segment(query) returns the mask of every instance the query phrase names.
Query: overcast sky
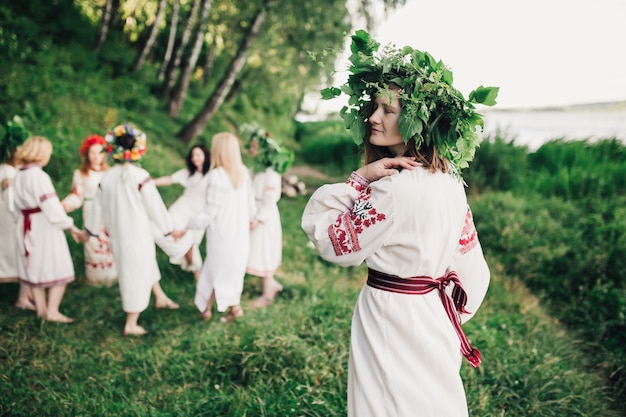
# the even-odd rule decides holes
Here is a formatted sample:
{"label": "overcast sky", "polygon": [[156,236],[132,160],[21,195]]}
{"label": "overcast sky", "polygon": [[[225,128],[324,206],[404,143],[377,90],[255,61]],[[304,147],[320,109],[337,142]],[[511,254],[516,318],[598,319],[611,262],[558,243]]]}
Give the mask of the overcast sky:
{"label": "overcast sky", "polygon": [[416,49],[424,50],[445,63],[453,72],[456,86],[466,97],[472,89],[480,85],[500,87],[498,108],[536,107],[626,100],[626,0],[527,0],[523,1],[495,0],[408,0],[406,6],[392,13],[382,21],[373,36],[382,44],[391,42],[399,46],[409,45]]}

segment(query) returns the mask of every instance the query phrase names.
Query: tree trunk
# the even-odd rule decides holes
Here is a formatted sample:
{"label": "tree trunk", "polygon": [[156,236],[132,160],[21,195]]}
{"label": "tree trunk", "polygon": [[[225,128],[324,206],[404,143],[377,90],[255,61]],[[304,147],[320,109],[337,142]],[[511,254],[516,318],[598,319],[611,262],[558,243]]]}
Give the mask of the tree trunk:
{"label": "tree trunk", "polygon": [[166,70],[162,87],[163,96],[169,98],[171,90],[175,83],[176,75],[181,63],[183,55],[185,51],[190,38],[192,29],[196,20],[199,8],[200,8],[201,0],[194,0],[193,6],[187,19],[183,27],[183,31],[180,42],[176,49],[174,56],[174,60],[169,63]]}
{"label": "tree trunk", "polygon": [[259,33],[261,26],[267,15],[267,9],[261,8],[254,17],[252,23],[244,36],[236,54],[228,69],[219,83],[212,95],[208,98],[200,112],[186,125],[176,135],[182,142],[188,143],[200,133],[222,105],[230,89],[244,66],[251,43]]}
{"label": "tree trunk", "polygon": [[102,16],[98,30],[98,33],[95,48],[96,51],[99,51],[105,41],[106,40],[111,22],[111,18],[113,6],[113,0],[105,0],[105,4],[103,9]]}
{"label": "tree trunk", "polygon": [[174,0],[171,20],[170,25],[170,30],[167,47],[160,68],[157,79],[160,81],[163,81],[165,76],[165,72],[170,62],[175,41],[176,37],[177,28],[179,15],[180,4],[180,0]]}
{"label": "tree trunk", "polygon": [[189,84],[204,42],[204,38],[207,28],[209,13],[211,8],[212,0],[203,0],[203,4],[201,16],[198,22],[196,33],[196,37],[191,55],[182,70],[181,75],[176,87],[172,93],[168,103],[168,109],[170,117],[177,117],[179,114],[186,96]]}
{"label": "tree trunk", "polygon": [[202,78],[203,84],[206,87],[211,76],[216,54],[216,48],[213,43],[213,47],[211,47],[207,54],[203,68]]}
{"label": "tree trunk", "polygon": [[160,0],[159,3],[157,13],[148,38],[142,49],[141,49],[136,57],[133,68],[133,72],[139,71],[143,66],[148,55],[155,43],[161,22],[165,13],[165,9],[167,4],[167,0]]}

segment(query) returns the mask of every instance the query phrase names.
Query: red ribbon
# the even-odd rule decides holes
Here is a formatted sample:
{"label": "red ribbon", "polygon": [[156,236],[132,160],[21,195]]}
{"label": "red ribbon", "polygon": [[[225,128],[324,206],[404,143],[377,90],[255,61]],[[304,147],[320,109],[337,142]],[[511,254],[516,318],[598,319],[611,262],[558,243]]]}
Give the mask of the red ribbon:
{"label": "red ribbon", "polygon": [[24,245],[25,256],[28,257],[29,253],[27,249],[26,248],[25,240],[27,234],[31,229],[32,224],[31,223],[30,215],[33,214],[38,213],[42,211],[41,208],[37,207],[35,208],[29,209],[25,209],[21,210],[21,212],[24,217],[23,229]]}
{"label": "red ribbon", "polygon": [[[463,331],[458,313],[469,313],[465,308],[467,300],[467,295],[456,272],[452,271],[448,272],[445,276],[435,279],[425,276],[421,276],[406,278],[402,278],[370,269],[368,269],[368,277],[367,284],[371,287],[386,291],[405,294],[415,294],[424,295],[438,288],[439,295],[445,310],[461,342],[461,351],[475,369],[481,363],[481,355],[479,350],[472,347]],[[451,298],[445,290],[450,283],[454,283],[454,287]]]}

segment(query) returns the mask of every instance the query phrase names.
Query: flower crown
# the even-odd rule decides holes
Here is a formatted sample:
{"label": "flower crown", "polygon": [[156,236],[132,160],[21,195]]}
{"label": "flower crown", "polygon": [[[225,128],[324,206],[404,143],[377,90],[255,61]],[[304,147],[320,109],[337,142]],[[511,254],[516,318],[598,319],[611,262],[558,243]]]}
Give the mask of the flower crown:
{"label": "flower crown", "polygon": [[21,117],[17,115],[15,115],[12,120],[8,121],[5,125],[5,134],[0,143],[0,163],[11,157],[12,152],[26,140],[29,136],[29,131],[25,128],[24,123]]}
{"label": "flower crown", "polygon": [[101,135],[93,134],[95,135],[91,135],[84,140],[81,145],[79,149],[79,153],[83,156],[87,154],[87,153],[91,147],[97,144],[105,146],[107,143],[104,137],[100,136]]}
{"label": "flower crown", "polygon": [[[106,150],[116,162],[135,162],[139,160],[147,150],[146,143],[147,139],[145,133],[128,124],[117,125],[113,130],[108,132],[105,137],[107,144]],[[134,138],[134,146],[130,149],[124,148],[119,142],[119,138],[125,135],[128,135]]]}
{"label": "flower crown", "polygon": [[424,142],[427,146],[434,145],[440,155],[452,164],[452,172],[460,176],[460,170],[467,167],[473,158],[480,141],[478,128],[484,127],[481,115],[475,111],[474,104],[495,105],[499,88],[481,86],[471,92],[467,100],[452,86],[453,76],[441,61],[437,61],[428,53],[406,46],[400,49],[391,44],[383,47],[382,53],[377,53],[380,45],[365,30],[359,30],[352,37],[349,74],[348,81],[340,87],[325,88],[321,91],[323,99],[332,99],[344,93],[350,97],[347,105],[341,109],[340,114],[347,129],[351,130],[355,144],[361,145],[367,132],[367,121],[371,113],[371,102],[374,96],[393,97],[390,84],[400,86],[399,94],[402,105],[399,121],[399,130],[405,143],[414,138],[418,149]]}
{"label": "flower crown", "polygon": [[250,147],[250,143],[255,140],[258,142],[259,148],[258,154],[256,160],[265,167],[270,166],[277,172],[282,175],[286,172],[293,163],[294,159],[294,153],[272,138],[269,132],[259,127],[255,124],[243,124],[240,129],[242,133],[248,137],[248,148]]}

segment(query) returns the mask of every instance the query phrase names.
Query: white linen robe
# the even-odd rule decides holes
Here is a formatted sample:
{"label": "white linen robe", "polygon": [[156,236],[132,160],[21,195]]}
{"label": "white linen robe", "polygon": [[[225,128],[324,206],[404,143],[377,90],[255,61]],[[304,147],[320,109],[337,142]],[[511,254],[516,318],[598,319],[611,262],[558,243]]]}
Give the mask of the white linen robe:
{"label": "white linen robe", "polygon": [[278,203],[282,194],[282,177],[271,166],[264,171],[255,175],[252,183],[257,209],[257,213],[255,217],[259,222],[251,232],[250,239],[250,251],[246,273],[261,277],[273,276],[282,262],[282,229]]}
{"label": "white linen robe", "polygon": [[17,281],[17,253],[16,226],[17,216],[14,205],[14,192],[12,183],[17,171],[16,167],[4,163],[0,165],[0,185],[6,178],[11,183],[5,188],[1,190],[0,199],[0,283]]}
{"label": "white linen robe", "polygon": [[[171,175],[173,182],[182,185],[184,188],[183,194],[170,206],[168,210],[172,218],[175,230],[180,230],[186,227],[191,217],[198,213],[203,207],[206,201],[207,177],[197,170],[192,176],[188,169],[184,168],[177,171]],[[174,264],[181,265],[184,270],[194,271],[200,268],[202,263],[202,258],[200,252],[199,247],[204,236],[204,230],[189,230],[186,235],[177,241],[170,236],[163,236],[157,232],[155,235],[155,240],[157,244],[170,258],[170,262]],[[184,257],[191,246],[192,252],[193,265],[188,265]]]}
{"label": "white linen robe", "polygon": [[239,305],[243,288],[245,272],[249,253],[250,222],[256,213],[256,208],[251,188],[251,181],[248,171],[242,167],[245,172],[245,179],[236,189],[225,170],[220,167],[211,170],[206,174],[208,185],[205,205],[200,212],[190,219],[189,229],[206,229],[206,257],[202,267],[196,288],[195,304],[202,313],[206,308],[209,298],[214,290],[218,312],[223,312],[232,306]]}
{"label": "white linen robe", "polygon": [[[17,264],[19,281],[27,286],[46,288],[67,284],[75,280],[75,274],[72,259],[64,231],[73,227],[73,219],[67,215],[60,202],[50,178],[42,169],[39,164],[28,164],[20,168],[15,177],[13,184],[15,196],[15,206],[18,216],[16,231],[17,243]],[[23,210],[39,209],[42,211],[25,215]],[[27,219],[30,223],[30,229],[24,225]]]}
{"label": "white linen robe", "polygon": [[[87,282],[94,285],[110,285],[117,281],[117,273],[112,253],[110,249],[108,236],[104,227],[99,233],[98,237],[93,236],[84,244],[85,270]],[[87,176],[78,170],[74,170],[72,185],[72,192],[62,200],[62,203],[68,213],[78,209],[82,206],[82,214],[83,224],[86,224],[88,220],[93,214],[93,200],[97,192],[99,184],[105,171],[99,171],[89,170]]]}
{"label": "white linen robe", "polygon": [[[368,184],[362,177],[353,174],[346,183],[321,186],[312,196],[303,213],[302,227],[324,259],[343,266],[355,266],[365,262],[370,269],[404,278],[419,276],[442,277],[449,270],[456,271],[468,296],[466,309],[474,314],[484,298],[489,282],[489,271],[480,246],[462,183],[448,174],[432,173],[418,166]],[[348,416],[353,417],[417,416],[422,417],[461,417],[469,415],[463,384],[459,374],[461,364],[460,341],[445,311],[437,289],[425,295],[407,295],[373,288],[365,284],[358,298],[352,320],[348,381]],[[462,314],[461,321],[466,322],[472,314]]]}
{"label": "white linen robe", "polygon": [[101,181],[99,190],[94,201],[94,215],[85,227],[90,233],[101,230],[103,225],[108,231],[111,249],[116,263],[123,310],[128,313],[141,312],[148,308],[152,287],[161,277],[156,257],[156,248],[151,229],[153,224],[165,235],[174,231],[171,218],[150,174],[145,170],[129,163],[122,163],[106,171]]}

